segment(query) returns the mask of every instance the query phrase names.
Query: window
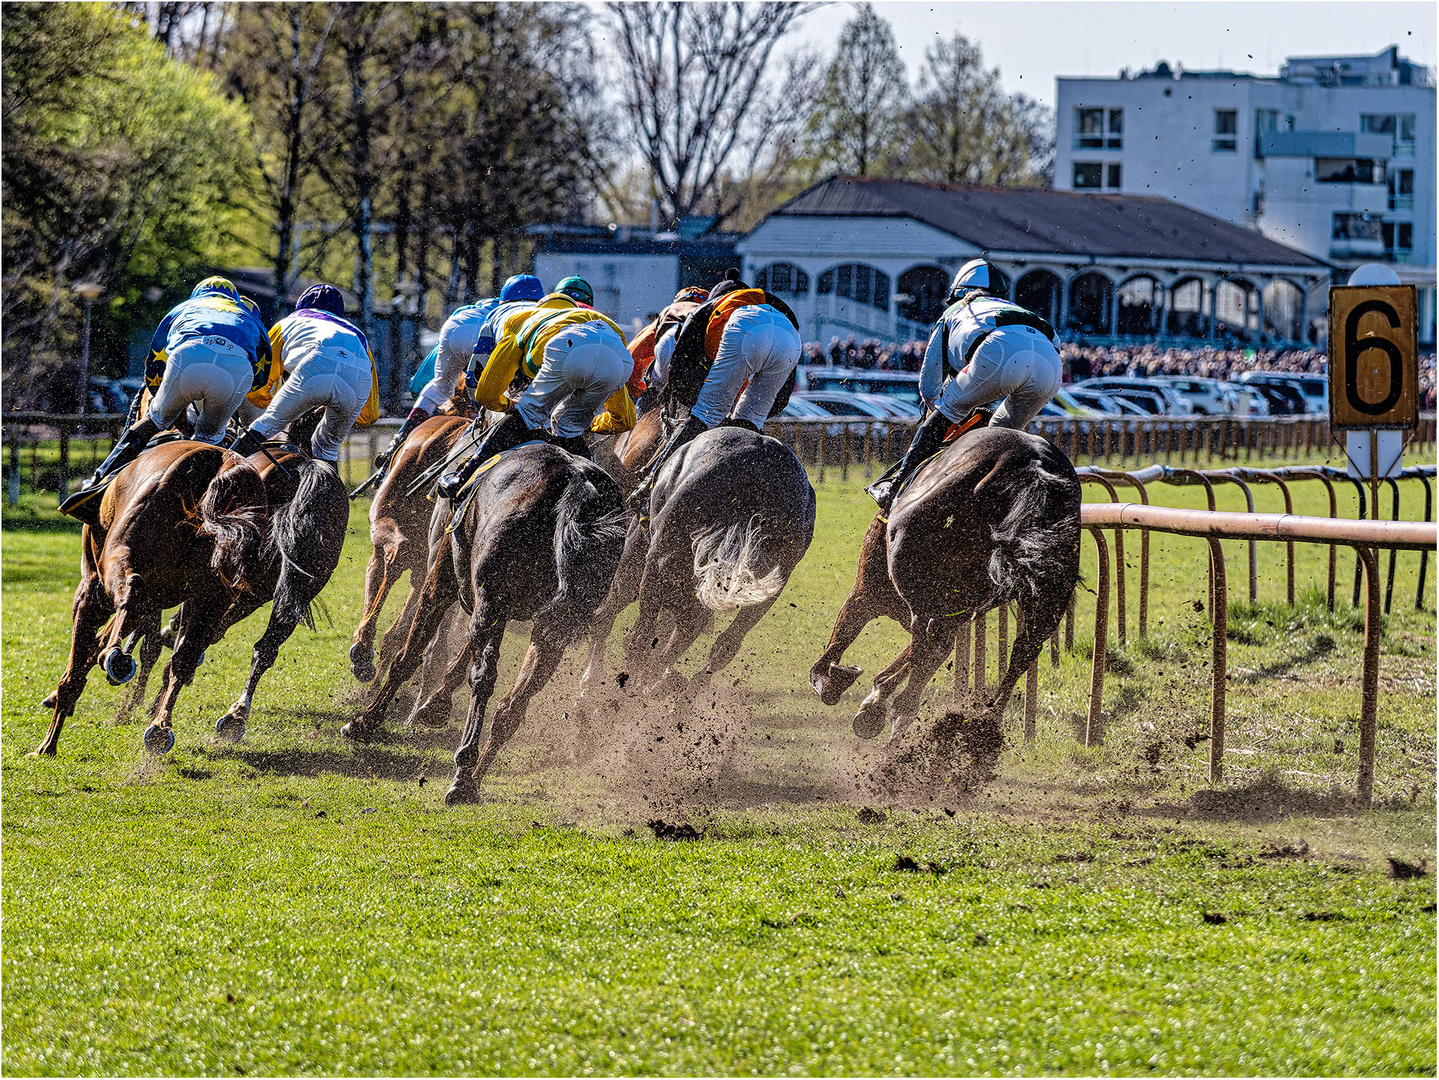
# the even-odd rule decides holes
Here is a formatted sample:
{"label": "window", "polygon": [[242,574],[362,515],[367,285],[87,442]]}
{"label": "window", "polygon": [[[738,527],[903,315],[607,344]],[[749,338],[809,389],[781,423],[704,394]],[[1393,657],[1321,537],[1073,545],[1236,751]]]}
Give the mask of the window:
{"label": "window", "polygon": [[1316,181],[1328,183],[1350,183],[1377,184],[1385,182],[1385,162],[1365,159],[1319,158],[1315,162],[1314,173]]}
{"label": "window", "polygon": [[1102,163],[1075,163],[1073,167],[1073,189],[1098,189],[1102,187],[1103,167]]}
{"label": "window", "polygon": [[866,264],[845,264],[825,271],[819,276],[816,291],[820,295],[836,293],[841,296],[885,311],[889,310],[891,285],[888,275]]}
{"label": "window", "polygon": [[1234,152],[1237,148],[1237,110],[1231,109],[1216,109],[1214,115],[1214,137],[1212,141],[1212,151],[1219,152]]}
{"label": "window", "polygon": [[809,288],[808,277],[804,270],[792,264],[786,263],[774,263],[765,268],[756,276],[756,286],[772,293],[796,296],[807,295]]}
{"label": "window", "polygon": [[1413,170],[1405,169],[1391,171],[1388,175],[1388,210],[1412,210],[1414,201],[1414,175]]}
{"label": "window", "polygon": [[1366,213],[1336,212],[1333,216],[1331,239],[1338,240],[1376,241],[1381,239],[1381,220]]}
{"label": "window", "polygon": [[1122,176],[1121,164],[1117,163],[1109,163],[1107,167],[1106,187],[1110,189],[1117,190],[1121,188],[1121,174]]}
{"label": "window", "polygon": [[1361,133],[1391,136],[1393,140],[1392,157],[1413,157],[1415,152],[1415,114],[1362,114],[1360,118],[1360,129]]}
{"label": "window", "polygon": [[1382,233],[1385,255],[1389,260],[1400,263],[1411,263],[1413,258],[1413,224],[1405,222],[1382,222]]}
{"label": "window", "polygon": [[1074,148],[1079,149],[1122,149],[1123,119],[1123,109],[1108,109],[1088,107],[1076,108]]}
{"label": "window", "polygon": [[1294,117],[1273,109],[1255,109],[1255,157],[1261,157],[1268,144],[1272,146],[1272,140],[1265,137],[1282,132],[1292,132],[1294,128]]}

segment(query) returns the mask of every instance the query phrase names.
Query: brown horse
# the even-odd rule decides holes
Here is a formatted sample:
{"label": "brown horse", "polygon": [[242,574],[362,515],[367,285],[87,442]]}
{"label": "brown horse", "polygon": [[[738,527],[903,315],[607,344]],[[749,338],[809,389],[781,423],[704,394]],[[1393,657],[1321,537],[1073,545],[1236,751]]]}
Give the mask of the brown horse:
{"label": "brown horse", "polygon": [[380,640],[380,668],[387,667],[408,628],[417,605],[426,569],[429,523],[433,507],[432,484],[410,492],[422,474],[449,459],[470,426],[464,417],[437,414],[419,425],[400,448],[371,504],[369,516],[372,551],[366,574],[365,613],[355,631],[349,656],[352,675],[365,683],[376,678],[374,643],[379,616],[390,590],[407,571],[411,575],[409,589],[402,611]]}
{"label": "brown horse", "polygon": [[81,578],[73,602],[71,649],[67,666],[56,690],[52,723],[36,754],[55,754],[63,724],[73,713],[91,668],[102,660],[108,680],[118,686],[134,676],[135,662],[125,649],[141,636],[157,658],[161,612],[193,598],[214,615],[203,618],[182,611],[176,651],[164,670],[164,686],[157,700],[157,719],[145,732],[145,746],[162,753],[173,745],[170,717],[176,695],[191,679],[210,638],[213,623],[226,608],[247,566],[258,560],[268,503],[261,477],[245,459],[218,447],[186,440],[152,447],[120,471],[101,498],[97,519],[82,530]]}
{"label": "brown horse", "polygon": [[647,464],[668,435],[664,423],[662,410],[654,408],[640,415],[634,428],[617,436],[612,440],[598,440],[592,448],[596,462],[610,474],[623,491],[628,492],[637,484]]}
{"label": "brown horse", "polygon": [[[631,523],[621,564],[604,605],[595,617],[588,663],[582,681],[582,695],[589,696],[603,679],[606,639],[617,617],[632,601],[639,600],[639,616],[624,642],[629,672],[640,689],[658,671],[663,679],[651,689],[697,690],[736,656],[746,635],[770,609],[812,540],[815,517],[815,494],[799,461],[783,443],[742,427],[720,427],[702,433],[680,448],[661,469],[652,494],[650,524]],[[684,680],[672,668],[713,621],[714,612],[739,611],[713,645],[706,666],[691,680]],[[663,609],[675,616],[675,625],[662,649],[654,652],[655,626]]]}
{"label": "brown horse", "polygon": [[876,677],[873,692],[864,700],[854,721],[854,733],[865,739],[879,734],[888,715],[896,733],[913,718],[924,689],[951,649],[959,623],[1006,603],[1017,602],[1021,622],[1007,670],[988,704],[986,722],[997,729],[998,717],[1015,685],[1060,623],[1079,576],[1080,487],[1072,465],[1058,449],[1038,437],[1001,427],[986,427],[967,434],[925,465],[896,500],[888,521],[876,516],[862,543],[857,583],[840,611],[829,646],[810,670],[810,683],[826,704],[835,704],[861,671],[838,664],[844,651],[869,621],[882,615],[897,619],[911,632],[911,643]]}
{"label": "brown horse", "polygon": [[[446,713],[456,674],[468,668],[471,699],[447,804],[475,800],[479,783],[501,748],[522,722],[530,699],[551,679],[565,647],[586,632],[610,584],[624,544],[624,515],[618,486],[599,466],[551,444],[533,441],[512,449],[475,477],[473,490],[452,527],[450,501],[438,500],[432,521],[428,570],[418,608],[405,641],[369,706],[341,731],[348,737],[365,740],[375,734],[396,691],[417,670],[426,649],[455,600],[470,614],[469,641],[441,687],[420,710],[442,701]],[[485,711],[496,682],[499,651],[507,623],[511,620],[533,620],[530,645],[513,690],[496,708],[483,752],[478,744]]]}

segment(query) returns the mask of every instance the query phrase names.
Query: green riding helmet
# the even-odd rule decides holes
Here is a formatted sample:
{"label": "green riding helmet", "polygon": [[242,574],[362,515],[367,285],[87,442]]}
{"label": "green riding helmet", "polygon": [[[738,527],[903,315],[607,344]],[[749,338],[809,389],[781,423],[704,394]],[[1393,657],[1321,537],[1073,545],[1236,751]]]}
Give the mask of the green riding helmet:
{"label": "green riding helmet", "polygon": [[578,276],[569,276],[559,281],[556,285],[554,291],[565,294],[578,302],[588,305],[593,306],[594,296],[592,288],[586,280]]}

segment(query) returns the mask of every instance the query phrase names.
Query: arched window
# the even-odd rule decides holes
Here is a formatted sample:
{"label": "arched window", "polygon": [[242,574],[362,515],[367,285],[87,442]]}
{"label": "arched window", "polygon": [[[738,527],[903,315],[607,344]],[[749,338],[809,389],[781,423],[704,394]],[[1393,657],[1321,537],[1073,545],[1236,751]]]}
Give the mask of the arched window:
{"label": "arched window", "polygon": [[1019,278],[1015,285],[1014,299],[1017,304],[1043,317],[1058,329],[1062,284],[1058,275],[1046,270],[1034,270]]}
{"label": "arched window", "polygon": [[1220,279],[1215,291],[1216,334],[1236,336],[1246,340],[1259,333],[1258,289],[1245,279]]}
{"label": "arched window", "polygon": [[803,296],[809,292],[809,279],[805,271],[796,265],[785,262],[770,263],[756,275],[756,287],[778,295]]}
{"label": "arched window", "polygon": [[897,312],[900,317],[916,323],[930,324],[936,321],[943,312],[950,277],[938,266],[918,266],[905,271],[898,277],[898,294],[905,298],[898,301]]}
{"label": "arched window", "polygon": [[1163,295],[1163,288],[1159,281],[1147,275],[1139,275],[1126,280],[1118,289],[1118,309],[1116,333],[1121,336],[1152,337],[1158,332],[1159,310]]}
{"label": "arched window", "polygon": [[866,264],[845,264],[825,270],[819,277],[816,290],[818,294],[834,294],[884,311],[888,311],[891,288],[888,275]]}
{"label": "arched window", "polygon": [[1270,337],[1297,342],[1303,340],[1303,307],[1304,295],[1302,289],[1288,280],[1280,279],[1270,283],[1262,292],[1263,314],[1263,332]]}
{"label": "arched window", "polygon": [[1105,275],[1095,272],[1088,272],[1074,279],[1070,286],[1069,318],[1072,329],[1082,334],[1110,334],[1110,306],[1113,293],[1113,284]]}
{"label": "arched window", "polygon": [[1175,282],[1170,288],[1170,298],[1166,332],[1173,336],[1204,337],[1208,335],[1208,302],[1209,287],[1202,279],[1191,277]]}

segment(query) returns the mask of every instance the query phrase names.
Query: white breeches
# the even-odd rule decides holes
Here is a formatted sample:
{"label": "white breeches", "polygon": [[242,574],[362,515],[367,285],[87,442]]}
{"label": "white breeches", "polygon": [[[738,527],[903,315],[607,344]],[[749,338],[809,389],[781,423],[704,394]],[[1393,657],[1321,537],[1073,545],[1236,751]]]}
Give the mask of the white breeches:
{"label": "white breeches", "polygon": [[242,347],[216,336],[184,341],[169,353],[160,385],[152,397],[148,416],[162,430],[175,423],[192,403],[196,408],[195,440],[217,445],[222,440],[227,423],[251,388],[254,372],[249,356]]}
{"label": "white breeches", "polygon": [[263,415],[251,425],[251,430],[263,438],[270,437],[312,408],[324,407],[324,415],[312,438],[311,457],[336,463],[339,447],[350,432],[369,397],[372,381],[370,360],[343,349],[330,347],[305,357],[286,378]]}
{"label": "white breeches", "polygon": [[697,397],[692,414],[711,428],[730,416],[746,420],[762,428],[776,399],[798,362],[801,346],[798,332],[782,314],[767,305],[753,305],[738,309],[725,326],[716,358]]}
{"label": "white breeches", "polygon": [[584,323],[565,328],[546,343],[542,364],[534,379],[515,404],[517,409],[530,429],[551,429],[558,438],[583,434],[607,401],[631,376],[634,361],[619,335],[603,323]]}
{"label": "white breeches", "polygon": [[955,423],[963,420],[974,407],[1004,399],[991,422],[995,426],[1023,429],[1053,397],[1061,384],[1062,374],[1061,360],[1053,345],[1045,335],[1027,326],[1011,326],[995,330],[984,338],[965,367],[950,379],[941,391],[937,404],[937,409]]}

